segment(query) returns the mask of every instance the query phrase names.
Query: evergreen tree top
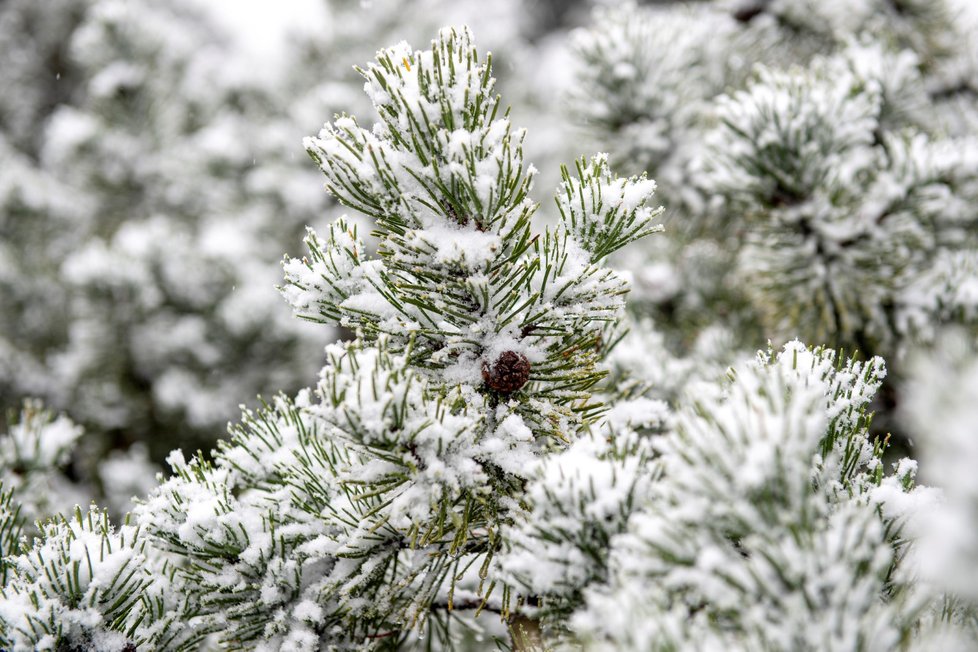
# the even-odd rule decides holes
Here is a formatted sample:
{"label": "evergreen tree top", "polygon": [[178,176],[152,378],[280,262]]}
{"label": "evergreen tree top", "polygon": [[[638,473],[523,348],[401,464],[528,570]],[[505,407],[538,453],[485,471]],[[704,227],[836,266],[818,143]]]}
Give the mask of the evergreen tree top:
{"label": "evergreen tree top", "polygon": [[[601,376],[594,366],[601,356],[603,330],[618,319],[627,287],[619,276],[600,264],[609,253],[658,229],[652,222],[659,213],[648,205],[656,184],[643,178],[616,179],[602,156],[578,163],[575,177],[566,170],[557,199],[562,224],[537,234],[530,220],[537,206],[528,196],[535,169],[523,165],[523,130],[514,130],[493,91],[490,56],[480,61],[468,31],[444,30],[429,51],[412,51],[405,43],[380,52],[375,63],[360,70],[380,120],[368,131],[349,116],[340,116],[305,144],[327,177],[326,186],[340,202],[376,220],[377,256],[369,256],[355,230],[343,218],[332,225],[326,238],[309,232],[309,258],[287,260],[285,295],[301,317],[356,328],[361,342],[370,342],[386,335],[389,350],[410,352],[410,363],[437,373],[431,381],[446,385],[467,384],[496,399],[513,392],[492,381],[504,353],[515,354],[514,364],[529,367],[521,397],[563,407],[550,415],[558,421],[593,413],[596,407],[587,403],[587,391]],[[557,438],[569,437],[567,424],[550,429]]]}

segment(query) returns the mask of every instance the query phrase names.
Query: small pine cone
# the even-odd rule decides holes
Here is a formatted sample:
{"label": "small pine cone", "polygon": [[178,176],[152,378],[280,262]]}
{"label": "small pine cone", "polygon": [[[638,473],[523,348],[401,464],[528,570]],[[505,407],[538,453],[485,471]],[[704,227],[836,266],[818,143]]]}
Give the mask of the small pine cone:
{"label": "small pine cone", "polygon": [[531,366],[529,361],[523,354],[511,351],[505,351],[490,365],[484,362],[482,368],[482,375],[485,383],[490,389],[503,394],[510,394],[516,392],[525,385],[529,378]]}

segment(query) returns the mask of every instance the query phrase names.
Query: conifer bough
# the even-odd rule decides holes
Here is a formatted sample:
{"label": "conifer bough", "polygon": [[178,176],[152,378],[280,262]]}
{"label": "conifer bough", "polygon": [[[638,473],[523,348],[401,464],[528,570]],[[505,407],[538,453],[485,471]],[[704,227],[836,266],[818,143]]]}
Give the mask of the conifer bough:
{"label": "conifer bough", "polygon": [[[317,386],[247,411],[211,459],[170,454],[174,475],[161,483],[120,527],[95,508],[42,524],[36,535],[23,535],[26,481],[0,485],[0,543],[3,547],[0,648],[15,650],[279,650],[484,649],[490,636],[503,646],[592,650],[819,650],[946,649],[951,636],[964,650],[975,638],[976,602],[920,575],[919,514],[936,509],[934,491],[914,485],[915,463],[904,459],[887,475],[882,442],[871,435],[869,406],[886,373],[881,358],[861,362],[795,342],[733,368],[726,383],[700,383],[669,408],[637,378],[603,385],[602,359],[619,339],[626,281],[603,264],[607,255],[656,230],[652,180],[612,176],[604,154],[562,170],[555,227],[533,231],[530,192],[535,170],[522,162],[523,131],[513,129],[494,92],[489,61],[478,59],[469,32],[447,29],[423,52],[400,43],[361,71],[380,119],[369,131],[343,115],[305,143],[339,202],[374,219],[377,246],[368,250],[351,221],[341,217],[321,236],[309,230],[307,258],[285,260],[284,295],[301,318],[352,329],[354,341],[330,345]],[[15,457],[43,470],[60,458],[38,442],[74,442],[74,427],[44,418],[21,430]],[[967,509],[973,494],[960,492],[954,509]]]}
{"label": "conifer bough", "polygon": [[[607,408],[594,392],[604,374],[599,364],[615,339],[628,283],[602,263],[608,254],[656,230],[653,181],[613,177],[604,156],[578,162],[576,177],[566,171],[557,198],[560,224],[537,233],[530,222],[537,205],[528,197],[535,171],[522,160],[523,130],[514,130],[494,91],[489,58],[479,59],[468,30],[444,30],[425,52],[403,43],[379,53],[376,62],[360,70],[380,119],[370,130],[341,115],[305,144],[325,174],[327,187],[341,203],[374,219],[377,253],[371,256],[351,222],[340,217],[322,237],[309,230],[307,258],[286,260],[283,293],[301,318],[352,328],[355,340],[331,345],[317,387],[248,412],[210,459],[173,453],[168,460],[174,472],[137,507],[135,525],[114,530],[99,513],[49,524],[34,547],[8,557],[7,607],[1,631],[4,649],[82,647],[190,650],[205,647],[270,650],[391,649],[419,639],[447,648],[498,618],[471,618],[487,610],[510,620],[524,600],[493,578],[505,528],[528,510],[525,492],[532,463],[580,438]],[[47,609],[44,623],[22,618],[15,605],[41,599]],[[70,596],[59,589],[66,574]]]}
{"label": "conifer bough", "polygon": [[[336,419],[331,443],[354,455],[359,464],[337,465],[335,483],[373,505],[350,523],[367,519],[372,537],[370,564],[383,560],[387,574],[367,581],[387,584],[388,608],[378,613],[352,613],[346,618],[368,635],[422,625],[441,604],[447,612],[462,604],[505,612],[513,602],[508,589],[483,581],[501,544],[500,527],[522,511],[527,462],[576,438],[603,409],[590,390],[601,377],[599,342],[620,318],[627,283],[601,263],[609,253],[660,228],[651,222],[660,213],[648,205],[656,185],[644,178],[618,179],[611,174],[604,156],[577,163],[577,178],[566,172],[557,199],[562,220],[558,227],[534,234],[530,219],[537,206],[528,197],[535,169],[523,165],[523,131],[513,129],[494,92],[489,58],[480,62],[468,31],[445,30],[427,51],[412,51],[405,43],[379,53],[376,63],[360,70],[381,120],[369,131],[351,117],[341,116],[305,144],[327,177],[326,187],[344,204],[376,220],[377,256],[369,259],[354,230],[341,219],[323,239],[309,232],[310,258],[287,261],[285,295],[301,317],[356,328],[357,341],[334,349],[337,362],[324,368],[320,391],[332,407],[313,409],[328,420],[341,403],[343,416]],[[369,356],[390,361],[380,374],[358,364],[353,378],[340,377],[341,360]]]}

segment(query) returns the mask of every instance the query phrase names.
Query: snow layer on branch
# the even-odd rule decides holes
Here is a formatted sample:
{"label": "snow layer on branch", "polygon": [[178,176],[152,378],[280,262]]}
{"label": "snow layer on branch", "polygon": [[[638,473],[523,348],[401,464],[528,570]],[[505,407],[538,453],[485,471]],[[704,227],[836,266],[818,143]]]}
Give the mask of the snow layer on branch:
{"label": "snow layer on branch", "polygon": [[[200,608],[188,623],[174,623],[171,629],[179,632],[185,626],[191,640],[215,633],[229,645],[240,646],[261,641],[265,650],[294,645],[291,649],[313,650],[311,630],[329,615],[322,608],[311,611],[305,602],[316,597],[335,561],[331,555],[311,552],[329,532],[329,526],[292,501],[289,487],[282,475],[287,464],[295,465],[302,435],[316,430],[291,403],[281,399],[261,413],[246,412],[242,425],[233,428],[233,443],[222,445],[215,466],[197,459],[187,462],[177,450],[168,459],[176,474],[159,486],[136,510],[140,525],[147,530],[154,546],[193,564],[178,564],[179,590]],[[332,486],[319,487],[331,492]]]}
{"label": "snow layer on branch", "polygon": [[[909,494],[914,468],[903,464],[892,481],[884,478],[880,446],[869,439],[867,408],[885,373],[880,358],[863,363],[838,359],[834,351],[807,348],[796,342],[733,370],[728,386],[700,392],[694,401],[681,407],[669,432],[643,440],[619,458],[583,442],[545,464],[531,487],[535,517],[513,535],[515,553],[501,561],[531,593],[539,590],[545,615],[574,613],[544,622],[588,649],[627,650],[668,649],[890,649],[913,630],[918,605],[897,570],[906,544],[896,534],[910,514],[906,503],[932,500],[922,489]],[[571,526],[556,519],[580,504],[584,514],[601,512],[593,521],[578,515]],[[587,464],[571,463],[584,452],[591,457]],[[530,563],[531,552],[546,560],[536,565]],[[572,536],[586,523],[588,537]],[[587,498],[593,490],[610,499]],[[567,568],[559,560],[578,560]],[[884,517],[877,508],[884,501]]]}
{"label": "snow layer on branch", "polygon": [[737,276],[743,280],[747,295],[769,330],[784,335],[800,333],[812,339],[877,352],[899,352],[905,339],[930,336],[941,321],[967,319],[967,291],[956,297],[946,283],[953,260],[955,273],[966,277],[967,267],[955,252],[970,248],[976,219],[973,149],[966,140],[941,140],[907,128],[924,115],[928,101],[922,89],[917,61],[912,53],[888,51],[882,47],[853,41],[835,56],[815,60],[808,69],[795,68],[786,72],[763,69],[746,90],[718,100],[719,125],[708,135],[711,155],[703,160],[699,184],[727,198],[728,229],[746,228],[746,246],[736,254]]}
{"label": "snow layer on branch", "polygon": [[108,525],[106,514],[94,509],[85,514],[78,507],[71,518],[59,517],[42,526],[42,536],[21,554],[7,559],[12,576],[4,588],[4,599],[0,601],[0,636],[7,650],[56,650],[68,646],[104,652],[117,652],[128,645],[146,643],[151,616],[149,602],[143,602],[144,594],[154,584],[153,568],[145,552],[145,540],[140,538],[138,529],[128,524],[115,529]]}
{"label": "snow layer on branch", "polygon": [[[196,458],[188,462],[177,451],[170,460],[176,474],[157,489],[137,511],[141,525],[149,531],[156,547],[193,562],[177,571],[184,590],[202,610],[193,620],[198,637],[213,631],[229,646],[259,644],[259,649],[318,649],[320,636],[349,641],[392,626],[448,590],[441,585],[442,547],[461,550],[484,534],[467,529],[489,527],[519,506],[507,497],[537,450],[532,430],[502,404],[492,412],[471,389],[457,388],[446,393],[408,366],[404,355],[391,355],[384,346],[331,345],[314,402],[304,393],[294,404],[281,398],[260,413],[247,412],[231,443],[222,445],[213,465]],[[389,573],[388,582],[378,584],[376,573]],[[487,414],[497,425],[486,427]]]}
{"label": "snow layer on branch", "polygon": [[523,131],[512,132],[508,120],[499,111],[488,64],[479,61],[468,31],[444,31],[431,50],[413,52],[406,42],[378,53],[378,61],[360,72],[367,80],[365,87],[381,120],[371,131],[359,127],[355,120],[345,116],[325,126],[319,137],[306,139],[306,146],[326,174],[328,187],[343,202],[387,223],[400,233],[402,227],[425,229],[437,213],[464,225],[472,219],[484,229],[511,214],[526,210],[530,203],[524,198],[532,177],[523,175],[521,146]]}
{"label": "snow layer on branch", "polygon": [[718,99],[717,114],[722,127],[713,135],[712,150],[719,158],[710,167],[710,185],[717,190],[726,189],[750,203],[765,205],[807,197],[831,174],[846,179],[856,172],[849,161],[859,162],[861,157],[852,155],[854,151],[867,151],[878,116],[880,100],[878,88],[862,93],[863,80],[851,74],[838,76],[843,71],[824,69],[808,74],[801,71],[781,72],[765,68],[760,70],[757,81],[746,90]]}
{"label": "snow layer on branch", "polygon": [[429,50],[417,51],[403,43],[378,53],[377,61],[361,71],[379,120],[369,131],[351,117],[341,116],[305,144],[327,177],[327,187],[341,202],[374,218],[380,240],[375,258],[367,256],[344,220],[332,226],[328,237],[309,236],[310,258],[286,261],[286,296],[301,317],[355,327],[369,342],[384,336],[391,353],[412,348],[431,382],[449,387],[457,381],[484,395],[488,392],[487,375],[504,352],[524,356],[532,368],[517,392],[500,405],[499,424],[513,412],[536,434],[566,440],[582,414],[568,407],[586,399],[584,390],[597,380],[597,346],[602,326],[620,316],[627,284],[621,276],[599,264],[609,253],[654,231],[653,183],[643,178],[616,179],[602,157],[578,164],[577,179],[566,173],[559,194],[564,219],[558,228],[534,234],[531,217],[537,206],[527,197],[534,171],[523,164],[521,130],[514,130],[493,91],[490,59],[480,60],[468,30],[444,29]]}
{"label": "snow layer on branch", "polygon": [[566,168],[562,168],[563,180],[557,194],[557,204],[563,223],[596,262],[633,240],[662,229],[661,225],[651,225],[652,219],[662,213],[662,208],[655,209],[650,204],[656,189],[656,182],[645,177],[620,178],[612,174],[606,154],[601,154],[588,161],[582,159],[576,162],[577,178],[572,177]]}
{"label": "snow layer on branch", "polygon": [[638,398],[619,402],[594,432],[577,440],[569,448],[538,461],[532,471],[526,495],[532,509],[506,530],[507,550],[500,560],[498,574],[505,581],[513,583],[528,595],[543,597],[542,611],[548,619],[557,618],[557,625],[579,603],[582,591],[591,584],[607,581],[609,555],[613,538],[625,530],[631,513],[641,504],[659,470],[651,455],[650,441],[637,433],[661,432],[671,420],[670,412],[662,401]]}
{"label": "snow layer on branch", "polygon": [[63,415],[54,418],[44,413],[38,414],[40,408],[36,406],[26,409],[26,418],[15,424],[9,429],[8,436],[0,440],[0,455],[3,467],[8,468],[16,466],[27,467],[47,468],[65,465],[71,452],[83,430]]}
{"label": "snow layer on branch", "polygon": [[410,371],[405,357],[388,355],[383,348],[359,351],[335,344],[327,351],[332,364],[325,368],[318,390],[324,404],[313,409],[313,413],[336,428],[335,433],[353,449],[362,451],[357,460],[379,457],[362,468],[356,464],[337,468],[340,479],[390,486],[382,518],[396,529],[405,531],[422,530],[436,517],[439,506],[469,492],[484,496],[492,491],[485,468],[492,465],[507,473],[519,473],[523,469],[509,461],[533,458],[532,434],[515,415],[503,419],[494,433],[484,435],[480,417],[452,413],[450,406],[466,402],[473,415],[481,414],[486,408],[457,390],[443,397],[429,389],[426,379]]}
{"label": "snow layer on branch", "polygon": [[670,182],[669,191],[680,192],[677,164],[687,155],[684,150],[694,133],[693,129],[707,101],[719,92],[733,79],[743,74],[746,59],[735,52],[738,26],[731,16],[706,4],[677,7],[636,6],[632,1],[598,6],[591,24],[572,33],[572,46],[575,57],[575,81],[568,98],[572,115],[593,133],[601,148],[610,148],[617,166],[632,173],[645,169],[658,180],[665,176]]}

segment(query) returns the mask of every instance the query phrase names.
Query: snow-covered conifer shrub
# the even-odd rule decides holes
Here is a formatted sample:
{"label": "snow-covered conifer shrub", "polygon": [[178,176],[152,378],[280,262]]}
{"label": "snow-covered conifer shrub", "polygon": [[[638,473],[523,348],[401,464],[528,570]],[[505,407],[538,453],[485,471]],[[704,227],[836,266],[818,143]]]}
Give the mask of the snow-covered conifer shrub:
{"label": "snow-covered conifer shrub", "polygon": [[326,186],[340,202],[373,218],[379,243],[372,256],[349,221],[341,217],[322,235],[309,231],[307,258],[286,260],[284,294],[300,317],[351,328],[357,339],[330,346],[317,388],[292,400],[282,397],[244,419],[211,461],[170,456],[175,473],[136,512],[153,545],[174,561],[195,610],[188,622],[198,637],[212,636],[229,647],[262,649],[387,648],[423,635],[443,645],[465,632],[464,621],[484,610],[506,615],[519,608],[519,596],[489,576],[503,541],[501,528],[522,513],[529,461],[578,439],[604,408],[592,393],[603,374],[598,364],[614,341],[628,284],[602,262],[611,252],[657,230],[649,201],[656,185],[643,177],[613,177],[603,156],[580,161],[558,190],[561,224],[541,232],[533,229],[534,202],[528,197],[535,170],[522,161],[523,130],[514,129],[493,90],[490,61],[479,59],[468,31],[444,30],[428,51],[414,51],[405,43],[380,52],[376,62],[361,70],[380,121],[366,130],[351,116],[340,116],[305,144],[326,175]]}
{"label": "snow-covered conifer shrub", "polygon": [[730,228],[741,229],[746,243],[737,255],[740,277],[769,334],[800,334],[810,340],[894,356],[906,340],[932,338],[935,325],[955,316],[969,318],[975,307],[959,304],[955,288],[935,281],[936,270],[949,266],[970,269],[978,214],[971,209],[978,171],[972,140],[947,141],[892,128],[908,124],[899,118],[914,114],[927,101],[911,57],[854,45],[834,58],[816,60],[807,71],[763,71],[747,90],[718,100],[719,127],[708,135],[711,155],[704,170],[704,187],[729,199]]}
{"label": "snow-covered conifer shrub", "polygon": [[607,443],[578,444],[541,462],[527,492],[533,507],[506,538],[511,547],[501,560],[502,575],[536,597],[544,627],[566,649],[623,650],[879,650],[910,649],[932,610],[937,611],[942,600],[914,586],[915,566],[902,563],[912,542],[903,532],[909,517],[936,498],[932,490],[914,487],[915,462],[903,459],[891,472],[883,469],[883,444],[870,438],[867,407],[885,374],[882,360],[846,361],[831,350],[809,349],[796,342],[732,370],[728,383],[706,389],[668,420],[668,433],[625,447],[634,437],[608,437]]}
{"label": "snow-covered conifer shrub", "polygon": [[[978,39],[978,14],[972,4],[948,0],[933,3],[874,1],[852,3],[737,0],[699,3],[693,7],[625,5],[602,9],[575,36],[579,86],[570,92],[572,111],[595,140],[611,143],[625,156],[614,159],[623,170],[648,170],[658,181],[672,238],[654,239],[629,251],[621,263],[635,272],[634,309],[661,330],[673,353],[695,366],[702,339],[723,331],[732,350],[749,351],[767,339],[779,344],[795,338],[886,357],[891,373],[878,404],[880,435],[891,429],[901,441],[908,430],[892,408],[907,351],[931,344],[944,324],[957,324],[975,330],[975,239],[978,226],[973,87]],[[689,38],[691,21],[710,37]],[[655,46],[658,41],[684,44],[677,48]]]}
{"label": "snow-covered conifer shrub", "polygon": [[[315,333],[344,328],[353,338],[329,345],[316,386],[278,396],[244,413],[212,454],[169,454],[171,472],[117,525],[95,506],[45,520],[41,513],[59,506],[31,503],[31,475],[50,481],[81,434],[68,420],[27,415],[0,444],[1,647],[17,650],[347,650],[535,648],[602,650],[928,650],[974,642],[975,600],[966,571],[975,543],[950,525],[972,523],[974,490],[966,454],[951,462],[951,446],[967,437],[968,399],[935,390],[942,373],[972,387],[970,341],[918,362],[901,407],[931,459],[948,467],[944,493],[916,485],[914,460],[884,461],[887,444],[872,427],[886,372],[883,362],[792,341],[745,361],[741,352],[765,334],[786,341],[793,333],[895,355],[917,342],[940,340],[945,321],[973,325],[974,161],[965,139],[942,130],[930,81],[955,55],[902,25],[931,15],[905,0],[851,34],[844,22],[820,25],[794,0],[745,6],[722,1],[681,9],[606,8],[607,33],[577,34],[578,51],[589,61],[576,107],[631,165],[666,176],[668,208],[687,220],[662,252],[682,272],[638,270],[646,318],[624,320],[628,278],[605,264],[628,244],[658,230],[657,185],[645,176],[617,177],[605,153],[562,167],[550,227],[539,226],[531,190],[538,171],[523,160],[524,136],[496,95],[490,57],[479,58],[468,29],[443,29],[427,51],[400,42],[358,71],[377,117],[371,126],[343,113],[304,142],[335,200],[355,213],[307,231],[305,257],[285,256],[282,296]],[[158,124],[212,149],[176,146],[158,161],[140,161],[145,134],[123,123],[105,142],[77,126],[107,121],[99,107],[151,96],[159,80],[124,65],[106,44],[118,37],[164,66],[197,70],[183,81],[213,79],[208,57],[191,57],[174,31],[117,31],[121,2],[100,0],[79,46],[114,71],[81,106],[61,112],[51,150],[75,187],[143,188],[146,205],[195,211],[206,174],[157,195],[151,183],[185,164],[190,178],[212,163],[268,189],[244,240],[267,232],[259,213],[291,196],[249,176],[232,144],[269,96],[261,88],[231,84],[241,116],[212,133],[159,106]],[[194,318],[244,268],[193,264],[175,253],[171,234],[229,234],[211,222],[170,228],[162,217],[129,223],[112,213],[101,253],[87,247],[65,267],[87,293],[126,296],[144,284],[167,297],[101,332],[94,307],[72,337],[98,339],[160,317],[141,360],[209,340],[208,319]],[[85,149],[130,162],[126,169],[71,170],[70,161]],[[101,483],[120,505],[129,456],[104,463]],[[37,191],[30,211],[94,216],[85,200],[67,207]],[[698,17],[709,18],[672,53],[651,47],[656,34],[683,34]],[[42,183],[62,184],[20,150],[14,172]],[[229,318],[191,369],[237,341]],[[749,49],[786,60],[747,74]],[[127,250],[132,278],[120,280],[110,264]],[[174,60],[152,45],[158,37],[182,44]],[[120,400],[111,382],[77,391]],[[263,323],[262,337],[277,342],[277,320]],[[796,47],[778,41],[790,29],[804,36]],[[944,420],[928,420],[937,403],[949,409]],[[203,397],[171,394],[184,407]],[[241,207],[227,197],[210,206]]]}

